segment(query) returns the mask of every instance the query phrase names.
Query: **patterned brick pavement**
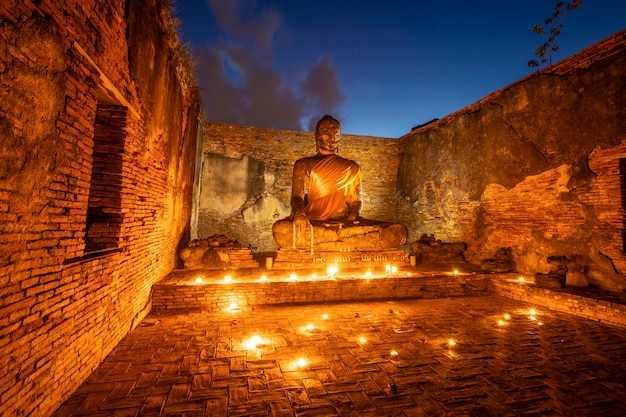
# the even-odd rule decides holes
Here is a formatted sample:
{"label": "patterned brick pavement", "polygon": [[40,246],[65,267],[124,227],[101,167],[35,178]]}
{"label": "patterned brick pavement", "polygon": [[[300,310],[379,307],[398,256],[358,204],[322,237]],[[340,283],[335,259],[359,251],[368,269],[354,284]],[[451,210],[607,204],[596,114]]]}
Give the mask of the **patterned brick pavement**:
{"label": "patterned brick pavement", "polygon": [[626,416],[626,331],[541,307],[532,316],[529,304],[497,296],[470,298],[255,307],[214,313],[184,312],[151,315],[130,334],[54,416],[277,416],[517,416],[521,415],[576,416]]}

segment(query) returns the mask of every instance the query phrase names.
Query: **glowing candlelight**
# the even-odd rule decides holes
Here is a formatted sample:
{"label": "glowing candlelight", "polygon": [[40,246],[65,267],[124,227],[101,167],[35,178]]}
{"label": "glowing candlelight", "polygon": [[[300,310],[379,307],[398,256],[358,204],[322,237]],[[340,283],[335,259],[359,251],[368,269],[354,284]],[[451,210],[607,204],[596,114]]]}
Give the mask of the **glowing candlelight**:
{"label": "glowing candlelight", "polygon": [[499,320],[498,323],[501,327],[502,326],[505,324],[504,320]]}
{"label": "glowing candlelight", "polygon": [[249,340],[244,343],[244,347],[247,349],[255,349],[259,347],[257,346],[263,344],[263,341],[259,335],[253,335]]}
{"label": "glowing candlelight", "polygon": [[453,272],[454,275],[458,275],[459,274],[459,270],[458,269],[454,269]]}
{"label": "glowing candlelight", "polygon": [[392,266],[391,271],[392,275],[395,275],[397,271],[397,267],[396,266]]}
{"label": "glowing candlelight", "polygon": [[260,280],[263,282],[267,281],[267,277],[264,275],[262,276],[261,276]]}
{"label": "glowing candlelight", "polygon": [[365,337],[362,337],[359,339],[360,343],[366,343],[366,341],[367,341]]}
{"label": "glowing candlelight", "polygon": [[324,319],[322,320],[328,320],[328,315],[327,314],[323,314],[322,318]]}
{"label": "glowing candlelight", "polygon": [[411,277],[412,276],[411,272],[408,272],[407,275],[407,277]]}
{"label": "glowing candlelight", "polygon": [[456,345],[456,342],[452,339],[451,338],[448,342],[448,344],[451,348],[452,347]]}
{"label": "glowing candlelight", "polygon": [[519,282],[524,282],[525,280],[526,279],[522,276],[519,277]]}
{"label": "glowing candlelight", "polygon": [[308,331],[311,331],[315,329],[315,326],[312,324],[308,324],[306,327]]}
{"label": "glowing candlelight", "polygon": [[290,276],[290,281],[296,281],[297,279],[297,275],[294,273],[293,272]]}
{"label": "glowing candlelight", "polygon": [[398,354],[399,353],[395,350],[392,350],[390,353],[391,356],[397,356]]}
{"label": "glowing candlelight", "polygon": [[196,283],[202,283],[203,281],[202,277],[198,277],[197,279],[196,277]]}
{"label": "glowing candlelight", "polygon": [[338,267],[336,266],[331,266],[327,268],[327,274],[330,279],[335,279],[335,276],[338,271]]}
{"label": "glowing candlelight", "polygon": [[370,271],[369,270],[365,273],[365,277],[367,278],[371,278],[372,275]]}
{"label": "glowing candlelight", "polygon": [[508,314],[504,314],[504,318],[508,320],[509,318],[510,320],[510,315]]}
{"label": "glowing candlelight", "polygon": [[224,282],[227,283],[233,282],[232,281],[232,277],[230,275],[226,275],[224,278]]}
{"label": "glowing candlelight", "polygon": [[313,273],[315,274],[312,274],[312,280],[316,280],[318,278],[317,274]]}
{"label": "glowing candlelight", "polygon": [[529,312],[530,315],[535,315],[537,314],[536,311],[537,310],[531,309]]}
{"label": "glowing candlelight", "polygon": [[300,367],[306,367],[308,364],[306,360],[302,358],[300,358],[297,362],[297,366]]}

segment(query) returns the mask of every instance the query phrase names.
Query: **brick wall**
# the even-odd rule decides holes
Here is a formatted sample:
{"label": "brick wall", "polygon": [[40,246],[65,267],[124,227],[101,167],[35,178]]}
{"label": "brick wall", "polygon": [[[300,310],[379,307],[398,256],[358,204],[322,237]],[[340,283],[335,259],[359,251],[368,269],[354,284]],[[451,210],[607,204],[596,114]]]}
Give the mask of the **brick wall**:
{"label": "brick wall", "polygon": [[399,219],[409,227],[409,242],[425,233],[447,242],[463,241],[468,243],[467,259],[475,263],[491,257],[501,248],[510,248],[517,269],[527,275],[549,272],[548,256],[565,256],[571,261],[568,281],[571,285],[592,286],[618,292],[626,289],[626,264],[624,230],[626,169],[624,163],[626,97],[623,93],[626,62],[626,29],[562,61],[534,73],[446,117],[415,129],[400,139],[403,154],[398,173]]}
{"label": "brick wall", "polygon": [[508,276],[493,276],[489,287],[497,294],[510,298],[527,302],[534,306],[541,306],[553,310],[567,313],[606,324],[626,328],[626,305],[623,300],[617,297],[609,297],[610,294],[595,290],[579,291],[575,294],[572,290],[562,289],[558,290],[538,287],[528,283],[524,283]]}
{"label": "brick wall", "polygon": [[[284,210],[279,217],[268,217],[268,221],[253,224],[245,222],[240,208],[231,213],[219,213],[207,205],[198,207],[198,238],[205,238],[213,234],[222,233],[233,239],[238,239],[245,245],[251,245],[253,250],[262,252],[275,251],[277,248],[271,236],[271,226],[274,221],[287,215],[290,202],[292,173],[293,165],[297,159],[315,154],[315,144],[314,133],[306,132],[268,129],[213,123],[207,123],[204,127],[204,152],[231,158],[241,159],[244,155],[259,161],[277,173],[277,178],[263,197],[267,199],[269,195],[278,198],[284,207],[278,207],[278,211]],[[352,135],[343,133],[338,155],[358,162],[364,173],[362,184],[362,196],[363,204],[361,215],[366,218],[390,221],[396,220],[396,178],[399,159],[397,139]],[[249,204],[254,204],[262,195],[252,195]]]}
{"label": "brick wall", "polygon": [[[44,0],[40,2],[4,2],[0,9],[0,144],[0,375],[0,415],[49,416],[92,372],[121,339],[149,312],[151,286],[177,266],[177,247],[188,237],[194,160],[199,107],[197,90],[186,69],[165,1],[81,0],[58,1]],[[95,200],[88,197],[106,175],[99,195],[100,211],[99,230],[112,230],[104,245],[87,246],[88,207],[96,207]],[[108,117],[108,127],[95,124],[98,107],[124,109],[122,118]],[[115,147],[94,147],[111,135],[118,135]]]}

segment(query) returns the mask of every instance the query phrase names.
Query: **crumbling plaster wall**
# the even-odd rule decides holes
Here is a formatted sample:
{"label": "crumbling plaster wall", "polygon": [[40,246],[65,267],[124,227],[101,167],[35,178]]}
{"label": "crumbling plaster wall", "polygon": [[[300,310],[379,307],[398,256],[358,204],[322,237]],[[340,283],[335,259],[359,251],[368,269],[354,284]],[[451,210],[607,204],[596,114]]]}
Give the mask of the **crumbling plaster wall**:
{"label": "crumbling plaster wall", "polygon": [[[409,242],[418,239],[421,234],[432,234],[443,241],[466,241],[469,247],[466,256],[475,263],[493,256],[499,247],[510,247],[518,270],[525,274],[548,271],[547,256],[566,255],[571,261],[568,283],[576,285],[592,285],[615,291],[626,289],[623,239],[624,221],[623,186],[619,167],[626,143],[626,41],[623,33],[570,58],[553,71],[548,68],[487,97],[480,102],[434,123],[416,129],[401,139],[404,154],[399,169],[398,194],[402,203],[401,218],[409,227]],[[612,50],[607,56],[590,63],[588,58],[603,48]]]}
{"label": "crumbling plaster wall", "polygon": [[[267,129],[214,123],[206,123],[204,127],[204,152],[198,211],[197,234],[199,238],[205,238],[214,234],[223,234],[232,239],[237,239],[245,246],[250,246],[253,252],[260,253],[274,252],[278,248],[272,236],[272,226],[274,222],[289,215],[293,163],[298,159],[315,154],[315,138],[312,132]],[[338,154],[358,162],[364,172],[362,184],[363,217],[380,220],[394,221],[396,217],[396,178],[399,160],[397,139],[343,134]]]}
{"label": "crumbling plaster wall", "polygon": [[[200,95],[184,65],[166,0],[58,1],[44,0],[35,2],[3,2],[0,15],[0,415],[50,416],[93,371],[114,347],[149,311],[151,286],[177,267],[177,247],[188,237]],[[115,249],[98,253],[86,253],[86,222],[92,176],[95,121],[98,104],[124,107],[125,127],[115,130],[124,144],[105,156],[120,162],[115,195],[116,214],[121,221]]]}

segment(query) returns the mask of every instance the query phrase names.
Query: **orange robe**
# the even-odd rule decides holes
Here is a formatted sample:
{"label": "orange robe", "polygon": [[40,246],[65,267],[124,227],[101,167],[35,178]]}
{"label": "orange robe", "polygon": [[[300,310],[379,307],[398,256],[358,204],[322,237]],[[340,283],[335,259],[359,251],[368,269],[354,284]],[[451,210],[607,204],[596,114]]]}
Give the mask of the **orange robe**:
{"label": "orange robe", "polygon": [[305,209],[308,218],[312,220],[323,220],[332,219],[338,213],[342,212],[346,206],[348,202],[357,201],[360,196],[353,197],[363,175],[357,163],[353,161],[334,155],[330,155],[315,164],[311,171],[310,175],[308,191],[308,203]]}

